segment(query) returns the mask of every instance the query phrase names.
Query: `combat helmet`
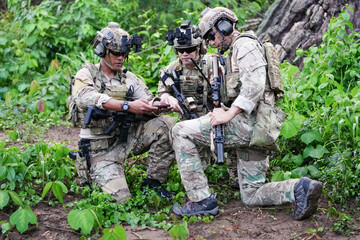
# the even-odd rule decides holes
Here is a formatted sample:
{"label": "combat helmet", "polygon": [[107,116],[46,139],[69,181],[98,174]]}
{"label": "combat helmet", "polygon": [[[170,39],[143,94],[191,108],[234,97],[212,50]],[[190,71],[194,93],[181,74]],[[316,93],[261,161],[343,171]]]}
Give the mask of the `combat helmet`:
{"label": "combat helmet", "polygon": [[204,40],[204,36],[206,39],[206,34],[214,27],[216,27],[219,31],[221,33],[226,36],[230,35],[232,32],[235,26],[238,21],[236,14],[232,11],[226,8],[222,7],[217,7],[212,9],[208,7],[201,13],[201,17],[199,25],[201,36]]}
{"label": "combat helmet", "polygon": [[97,32],[97,35],[93,41],[94,53],[100,57],[104,57],[108,50],[113,53],[121,53],[126,55],[130,52],[133,45],[137,46],[135,52],[141,51],[141,39],[136,33],[132,38],[129,33],[119,27],[119,24],[115,22],[109,22],[107,27]]}
{"label": "combat helmet", "polygon": [[169,43],[169,45],[173,45],[175,53],[178,54],[177,49],[184,49],[189,48],[196,47],[200,54],[205,54],[207,51],[207,47],[200,35],[200,30],[197,26],[193,25],[192,25],[190,20],[185,20],[180,26],[180,28],[176,28],[175,33],[171,30],[168,31],[168,34],[167,39]]}

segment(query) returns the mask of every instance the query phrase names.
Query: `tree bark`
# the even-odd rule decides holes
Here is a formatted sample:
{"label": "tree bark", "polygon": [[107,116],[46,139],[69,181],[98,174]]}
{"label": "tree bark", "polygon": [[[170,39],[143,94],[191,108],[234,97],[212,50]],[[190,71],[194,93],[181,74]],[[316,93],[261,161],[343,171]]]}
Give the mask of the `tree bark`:
{"label": "tree bark", "polygon": [[[349,12],[351,16],[350,20],[355,28],[351,31],[360,31],[360,0],[276,0],[267,11],[263,20],[256,32],[257,36],[261,41],[270,40],[276,47],[280,61],[287,60],[292,63],[296,56],[296,49],[299,48],[306,50],[313,45],[321,45],[323,34],[327,31],[330,20],[333,16],[337,17],[343,7],[348,4],[355,12]],[[301,61],[296,61],[295,65],[301,65]]]}

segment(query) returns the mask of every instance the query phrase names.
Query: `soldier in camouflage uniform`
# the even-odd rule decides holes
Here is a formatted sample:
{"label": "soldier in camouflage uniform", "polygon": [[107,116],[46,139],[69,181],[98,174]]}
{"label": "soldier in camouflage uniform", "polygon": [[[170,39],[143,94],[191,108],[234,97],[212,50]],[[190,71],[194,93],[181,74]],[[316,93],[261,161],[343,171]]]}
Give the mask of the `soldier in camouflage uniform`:
{"label": "soldier in camouflage uniform", "polygon": [[[182,23],[179,30],[183,35],[176,37],[173,40],[170,35],[168,37],[169,44],[173,41],[174,51],[178,56],[178,58],[160,71],[160,79],[158,86],[158,95],[165,103],[170,104],[170,108],[171,110],[179,113],[179,120],[187,120],[183,114],[183,111],[178,101],[175,96],[176,93],[172,90],[171,85],[174,83],[178,90],[182,92],[186,98],[185,105],[187,109],[198,117],[204,116],[212,106],[211,94],[209,94],[209,85],[195,65],[192,61],[191,58],[195,61],[207,79],[211,76],[212,63],[211,62],[210,55],[204,55],[207,51],[207,46],[200,36],[200,29],[192,24],[187,20]],[[212,157],[211,152],[206,148],[200,151],[201,153],[202,165],[204,169],[212,163]],[[181,41],[186,38],[186,30],[189,30],[191,41],[189,42]],[[173,74],[176,70],[178,81],[177,83]]]}
{"label": "soldier in camouflage uniform", "polygon": [[[174,159],[174,154],[170,144],[168,132],[175,122],[171,117],[162,115],[155,117],[154,112],[158,114],[162,111],[152,105],[156,100],[142,81],[132,73],[123,69],[123,64],[133,45],[140,46],[135,36],[131,37],[127,32],[121,29],[117,23],[112,22],[99,32],[94,40],[94,53],[101,57],[99,64],[85,64],[77,73],[71,85],[71,94],[69,101],[70,120],[77,126],[81,127],[79,146],[79,151],[75,162],[79,177],[82,183],[91,181],[97,183],[103,191],[110,194],[119,202],[123,202],[131,196],[125,177],[122,165],[131,152],[135,155],[141,154],[149,150],[148,159],[149,163],[145,185],[158,186],[167,179],[169,169]],[[119,143],[119,128],[110,135],[106,135],[104,131],[111,123],[111,118],[97,120],[93,119],[90,125],[84,125],[84,117],[89,106],[95,106],[100,109],[124,112],[154,116],[151,120],[131,123],[126,143]]]}
{"label": "soldier in camouflage uniform", "polygon": [[[173,205],[173,213],[183,216],[188,216],[202,214],[209,214],[216,215],[218,211],[218,205],[214,194],[210,193],[207,179],[203,171],[197,145],[210,145],[212,127],[223,123],[225,140],[224,149],[236,149],[237,153],[238,179],[242,201],[248,205],[277,205],[285,203],[295,203],[293,218],[298,220],[308,217],[316,210],[318,200],[321,194],[322,184],[306,177],[279,182],[265,183],[269,163],[268,150],[273,150],[268,146],[264,147],[257,140],[257,144],[252,144],[257,122],[259,122],[259,118],[266,118],[259,107],[265,105],[273,109],[276,94],[269,86],[267,74],[267,64],[262,45],[250,31],[244,38],[235,27],[238,20],[233,12],[226,8],[218,7],[213,9],[208,8],[203,11],[199,25],[203,39],[208,39],[221,53],[230,50],[226,60],[225,83],[223,89],[222,100],[225,106],[221,108],[217,108],[211,113],[198,119],[177,123],[172,129],[173,147],[184,186],[190,201],[183,206]],[[275,113],[275,118],[261,127],[265,128],[272,124],[282,126]],[[269,137],[263,134],[262,138]]]}

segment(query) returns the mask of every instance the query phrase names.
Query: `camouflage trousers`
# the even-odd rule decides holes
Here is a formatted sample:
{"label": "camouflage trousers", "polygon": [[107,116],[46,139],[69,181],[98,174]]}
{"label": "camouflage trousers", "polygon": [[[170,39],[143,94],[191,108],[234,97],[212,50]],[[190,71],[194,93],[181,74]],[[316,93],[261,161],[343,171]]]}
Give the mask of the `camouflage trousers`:
{"label": "camouflage trousers", "polygon": [[[239,114],[224,126],[224,135],[225,139],[224,146],[224,150],[232,152],[235,148],[237,153],[235,161],[237,162],[239,184],[242,201],[248,205],[277,205],[289,202],[294,202],[294,186],[298,179],[287,180],[289,181],[265,183],[265,176],[269,166],[269,161],[267,156],[255,161],[244,159],[242,151],[247,151],[252,130],[249,123],[251,121],[243,114]],[[196,202],[200,201],[210,196],[210,190],[208,185],[208,181],[204,173],[198,149],[198,146],[210,146],[211,141],[210,136],[212,129],[209,116],[204,116],[197,119],[177,123],[172,129],[171,133],[173,141],[173,147],[181,177],[188,196],[191,201]]]}
{"label": "camouflage trousers", "polygon": [[119,202],[124,202],[127,198],[131,197],[122,165],[131,152],[135,155],[139,155],[148,151],[148,168],[146,173],[148,178],[159,180],[161,182],[166,181],[170,167],[175,158],[174,153],[171,147],[169,136],[169,130],[175,123],[174,119],[169,116],[164,115],[150,120],[144,123],[137,124],[136,129],[130,129],[126,143],[119,144],[117,139],[114,144],[101,151],[94,151],[96,146],[91,145],[91,160],[90,177],[91,181],[97,183],[102,190],[110,194]]}

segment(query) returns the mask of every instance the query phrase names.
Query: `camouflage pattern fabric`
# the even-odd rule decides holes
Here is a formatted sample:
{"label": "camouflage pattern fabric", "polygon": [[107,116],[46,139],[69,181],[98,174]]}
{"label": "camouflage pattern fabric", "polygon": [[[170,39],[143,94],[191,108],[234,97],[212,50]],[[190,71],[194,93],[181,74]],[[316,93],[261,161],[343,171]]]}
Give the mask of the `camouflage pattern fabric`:
{"label": "camouflage pattern fabric", "polygon": [[[83,124],[80,133],[80,138],[87,139],[91,139],[91,157],[90,180],[97,183],[103,191],[109,193],[119,202],[123,202],[131,195],[127,185],[122,165],[132,151],[134,155],[141,154],[149,150],[147,177],[161,182],[166,180],[170,166],[174,160],[174,154],[170,143],[169,134],[169,130],[175,123],[174,119],[168,116],[162,115],[146,122],[134,123],[130,126],[127,142],[122,144],[112,141],[119,133],[118,128],[111,136],[104,134],[104,130],[110,123],[103,121],[93,121],[89,127]],[[133,93],[132,100],[143,99],[151,101],[154,97],[143,82],[132,73],[128,71],[126,74],[119,72],[112,78],[108,78],[100,69],[99,64],[90,66],[86,65],[76,74],[73,89],[73,93],[79,115],[75,118],[82,122],[85,113],[88,106],[96,106],[102,109],[102,103],[107,102],[111,98],[123,100],[124,94],[124,89],[132,89]],[[80,181],[87,181],[86,177],[88,176],[84,170],[86,165],[85,158],[80,158],[76,165],[79,173]],[[100,85],[106,85],[102,91]]]}
{"label": "camouflage pattern fabric", "polygon": [[[211,129],[210,119],[207,115],[198,119],[191,120],[178,123],[172,128],[171,132],[173,140],[173,147],[177,161],[178,166],[185,189],[190,200],[194,202],[200,201],[210,196],[210,191],[207,179],[204,173],[203,167],[198,149],[198,145],[202,146],[204,145],[209,146],[211,141],[210,136]],[[278,205],[287,202],[294,202],[293,188],[298,179],[292,179],[287,181],[265,184],[265,176],[268,169],[268,159],[261,161],[248,161],[241,159],[231,159],[237,163],[239,183],[242,200],[245,204],[252,205]],[[224,146],[225,150],[237,148],[245,148],[249,145],[250,133],[247,124],[241,125],[247,122],[243,116],[245,114],[240,114],[227,124],[224,129],[225,141]]]}
{"label": "camouflage pattern fabric", "polygon": [[[232,51],[228,55],[227,67],[230,68],[230,73],[238,73],[237,83],[231,84],[234,89],[238,89],[236,96],[228,97],[230,106],[242,108],[244,110],[225,125],[224,123],[224,150],[235,149],[239,151],[236,161],[237,162],[240,191],[243,202],[249,205],[277,205],[288,202],[294,202],[294,186],[298,179],[294,179],[282,182],[270,183],[265,184],[265,176],[268,169],[268,158],[265,157],[260,160],[254,161],[239,158],[242,148],[245,152],[249,148],[249,144],[253,133],[253,127],[256,120],[258,102],[263,101],[266,82],[266,61],[261,51],[261,45],[256,41],[250,38],[240,38],[233,42],[231,47]],[[191,120],[178,123],[172,128],[171,133],[173,141],[173,146],[178,166],[185,189],[190,200],[194,202],[200,201],[210,196],[210,190],[208,185],[208,181],[204,173],[199,153],[198,146],[210,146],[212,128],[210,122],[210,117],[206,115],[198,119]]]}
{"label": "camouflage pattern fabric", "polygon": [[[211,95],[208,94],[209,90],[209,86],[200,73],[197,68],[189,69],[184,66],[178,58],[160,71],[160,78],[162,78],[164,74],[172,75],[173,70],[181,71],[182,73],[179,78],[180,80],[180,86],[181,90],[185,97],[185,98],[190,97],[194,98],[196,106],[195,112],[197,116],[201,116],[205,115],[208,111],[205,105],[209,108],[212,108],[212,102]],[[200,61],[199,66],[202,70],[205,76],[209,78],[212,65],[210,55],[205,55]],[[163,97],[173,95],[173,92],[170,86],[165,86],[161,80],[160,80],[158,84],[158,96]],[[179,119],[184,120],[181,114],[179,112]],[[197,91],[197,89],[202,89],[202,91]]]}
{"label": "camouflage pattern fabric", "polygon": [[166,181],[170,167],[174,160],[174,154],[169,142],[170,142],[168,133],[170,128],[175,124],[174,119],[168,116],[163,115],[159,117],[137,125],[138,132],[132,131],[129,135],[126,143],[120,144],[117,142],[112,146],[105,150],[97,153],[92,153],[90,175],[92,181],[97,183],[103,191],[109,193],[119,202],[126,200],[126,198],[130,197],[130,193],[126,181],[122,165],[131,152],[135,155],[141,154],[149,150],[148,161],[147,177],[153,179],[159,180],[161,182]]}

